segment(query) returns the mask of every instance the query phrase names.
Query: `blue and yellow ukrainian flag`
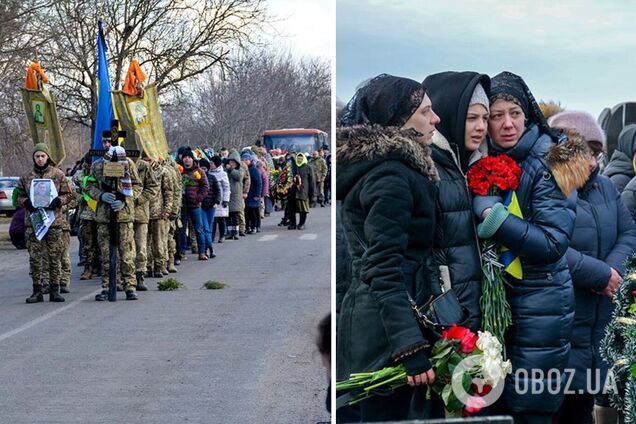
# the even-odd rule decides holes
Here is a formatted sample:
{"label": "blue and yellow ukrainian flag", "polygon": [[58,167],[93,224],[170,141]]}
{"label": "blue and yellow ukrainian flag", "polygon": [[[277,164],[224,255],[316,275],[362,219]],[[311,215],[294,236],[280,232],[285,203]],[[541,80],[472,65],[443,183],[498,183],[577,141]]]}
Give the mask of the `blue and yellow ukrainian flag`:
{"label": "blue and yellow ukrainian flag", "polygon": [[[504,246],[501,246],[500,251],[500,261],[504,266],[504,271],[511,275],[513,277],[519,280],[523,278],[523,275],[521,263],[519,256]],[[503,203],[507,208],[510,214],[523,219],[523,215],[520,207],[516,193],[514,190],[508,190]]]}
{"label": "blue and yellow ukrainian flag", "polygon": [[98,54],[97,79],[97,92],[98,100],[97,105],[95,127],[92,146],[93,149],[102,149],[102,132],[111,129],[111,123],[114,118],[112,99],[110,91],[110,84],[108,68],[108,62],[106,56],[106,47],[101,20],[98,24],[97,50]]}

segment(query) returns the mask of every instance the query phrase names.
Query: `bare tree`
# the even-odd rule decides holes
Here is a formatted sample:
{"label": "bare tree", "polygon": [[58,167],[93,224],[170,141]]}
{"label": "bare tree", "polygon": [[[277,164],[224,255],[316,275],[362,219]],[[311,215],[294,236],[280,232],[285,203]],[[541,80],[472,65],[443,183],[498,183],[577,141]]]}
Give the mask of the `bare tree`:
{"label": "bare tree", "polygon": [[212,73],[191,86],[191,92],[181,97],[179,101],[163,108],[164,123],[168,137],[173,147],[180,145],[208,145],[215,148],[223,146],[236,148],[254,143],[264,130],[282,128],[317,128],[328,132],[330,127],[330,86],[331,82],[329,62],[318,59],[295,59],[290,53],[259,49],[236,59],[235,71],[224,80],[217,78]]}
{"label": "bare tree", "polygon": [[178,92],[183,83],[206,71],[226,72],[231,69],[230,53],[239,51],[255,43],[255,35],[268,22],[263,0],[202,0],[194,1],[172,0],[103,0],[96,8],[94,0],[58,0],[52,8],[42,10],[36,25],[50,40],[43,49],[43,63],[53,77],[53,85],[58,95],[60,112],[63,117],[85,125],[92,125],[96,112],[96,32],[98,19],[104,21],[112,89],[120,89],[130,59],[136,58],[149,76],[149,81],[156,82],[160,95]]}

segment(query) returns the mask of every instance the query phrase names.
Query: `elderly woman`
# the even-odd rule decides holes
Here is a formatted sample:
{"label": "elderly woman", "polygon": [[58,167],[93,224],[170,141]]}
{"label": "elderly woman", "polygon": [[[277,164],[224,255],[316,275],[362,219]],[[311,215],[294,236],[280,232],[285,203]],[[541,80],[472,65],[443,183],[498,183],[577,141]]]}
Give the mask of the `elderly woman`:
{"label": "elderly woman", "polygon": [[389,396],[379,396],[360,402],[360,414],[363,422],[423,418],[426,399],[423,385],[433,383],[435,376],[427,357],[426,349],[435,341],[426,339],[413,316],[407,292],[421,305],[431,296],[433,270],[432,252],[435,218],[435,201],[437,173],[430,156],[431,137],[439,120],[422,85],[414,80],[381,74],[359,89],[344,111],[337,134],[337,199],[342,201],[342,226],[352,264],[350,285],[343,298],[338,321],[337,342],[337,374],[339,380],[348,378],[350,373],[376,370],[403,362],[407,372],[409,385],[397,390]]}
{"label": "elderly woman", "polygon": [[[548,126],[533,96],[521,77],[508,72],[504,72],[491,79],[489,133],[491,140],[489,147],[489,155],[506,154],[516,161],[522,170],[519,186],[516,192],[524,218],[519,218],[510,214],[499,198],[476,196],[473,203],[475,213],[484,220],[478,227],[479,237],[497,240],[520,256],[523,270],[522,281],[509,277],[510,287],[506,287],[513,323],[506,335],[506,352],[513,365],[513,373],[507,380],[503,397],[493,409],[500,409],[515,416],[515,423],[551,423],[563,400],[563,387],[559,387],[559,376],[561,383],[567,379],[562,374],[568,360],[574,312],[574,292],[565,254],[569,246],[575,218],[575,197],[570,195],[589,175],[587,158],[581,155],[581,148],[567,143],[555,146],[564,138]],[[571,173],[577,168],[585,168],[578,173]],[[535,388],[536,393],[527,388]]]}
{"label": "elderly woman", "polygon": [[475,332],[480,329],[481,321],[480,302],[482,281],[479,247],[471,201],[472,197],[468,190],[465,175],[471,158],[486,138],[488,124],[490,79],[487,75],[474,72],[443,72],[426,77],[424,84],[441,122],[437,126],[437,131],[433,137],[432,156],[439,174],[439,197],[437,201],[441,210],[439,226],[442,237],[437,241],[435,251],[435,262],[442,270],[446,268],[449,272],[441,272],[441,276],[447,276],[452,288],[456,293],[462,306],[468,311],[467,321],[462,324]]}
{"label": "elderly woman", "polygon": [[[578,189],[576,221],[571,244],[567,252],[567,258],[575,291],[576,306],[571,351],[568,368],[575,371],[569,388],[578,394],[567,394],[560,411],[560,423],[592,423],[593,395],[587,391],[603,387],[608,371],[608,364],[600,357],[599,348],[613,309],[611,299],[619,284],[624,271],[623,262],[636,248],[636,227],[615,186],[608,177],[600,175],[596,159],[602,154],[605,136],[601,128],[592,116],[584,112],[566,111],[553,116],[549,119],[550,126],[577,131],[568,133],[568,137],[581,137],[589,146],[589,166],[591,174],[584,186]],[[607,397],[600,394],[596,395],[595,423],[617,422],[616,413],[610,406]]]}

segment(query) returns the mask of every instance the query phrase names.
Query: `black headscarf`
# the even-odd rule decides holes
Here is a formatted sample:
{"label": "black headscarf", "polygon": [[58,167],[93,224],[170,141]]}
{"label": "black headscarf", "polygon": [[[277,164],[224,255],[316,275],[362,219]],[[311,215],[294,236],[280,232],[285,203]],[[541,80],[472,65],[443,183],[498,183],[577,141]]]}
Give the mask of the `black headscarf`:
{"label": "black headscarf", "polygon": [[562,138],[562,133],[553,129],[548,125],[547,121],[534,97],[526,84],[521,77],[505,70],[491,79],[490,101],[491,107],[496,100],[504,100],[514,102],[522,108],[526,118],[526,128],[531,124],[536,124],[542,132],[550,136],[555,142],[559,142]]}
{"label": "black headscarf", "polygon": [[487,75],[469,71],[463,72],[448,71],[431,75],[426,78],[423,83],[431,100],[433,109],[440,118],[440,122],[435,127],[459,153],[459,159],[462,169],[467,169],[469,153],[464,148],[466,119],[467,113],[474,90],[479,82],[490,98],[490,79]]}
{"label": "black headscarf", "polygon": [[420,105],[426,93],[422,84],[410,79],[385,74],[381,74],[367,82],[364,86],[358,89],[343,111],[339,124],[341,126],[349,126],[369,124],[375,124],[385,127],[393,126],[402,127]]}

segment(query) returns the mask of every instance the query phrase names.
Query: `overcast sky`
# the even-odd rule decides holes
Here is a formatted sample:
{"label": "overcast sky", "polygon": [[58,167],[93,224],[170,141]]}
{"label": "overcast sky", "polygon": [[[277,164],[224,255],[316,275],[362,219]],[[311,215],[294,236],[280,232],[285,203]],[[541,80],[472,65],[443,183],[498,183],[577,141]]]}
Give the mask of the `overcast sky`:
{"label": "overcast sky", "polygon": [[359,82],[383,72],[412,78],[420,81],[430,74],[447,70],[473,70],[493,76],[506,69],[522,76],[537,99],[560,101],[567,109],[588,111],[597,117],[603,108],[628,100],[636,100],[636,2],[619,0],[603,1],[559,1],[558,6],[547,0],[518,1],[473,0],[427,2],[417,1],[337,0],[336,81],[338,100],[349,101]]}
{"label": "overcast sky", "polygon": [[266,4],[269,13],[277,17],[272,23],[279,35],[274,37],[274,43],[284,48],[289,48],[296,54],[303,56],[320,57],[330,61],[333,54],[333,22],[335,15],[331,0],[267,0]]}

